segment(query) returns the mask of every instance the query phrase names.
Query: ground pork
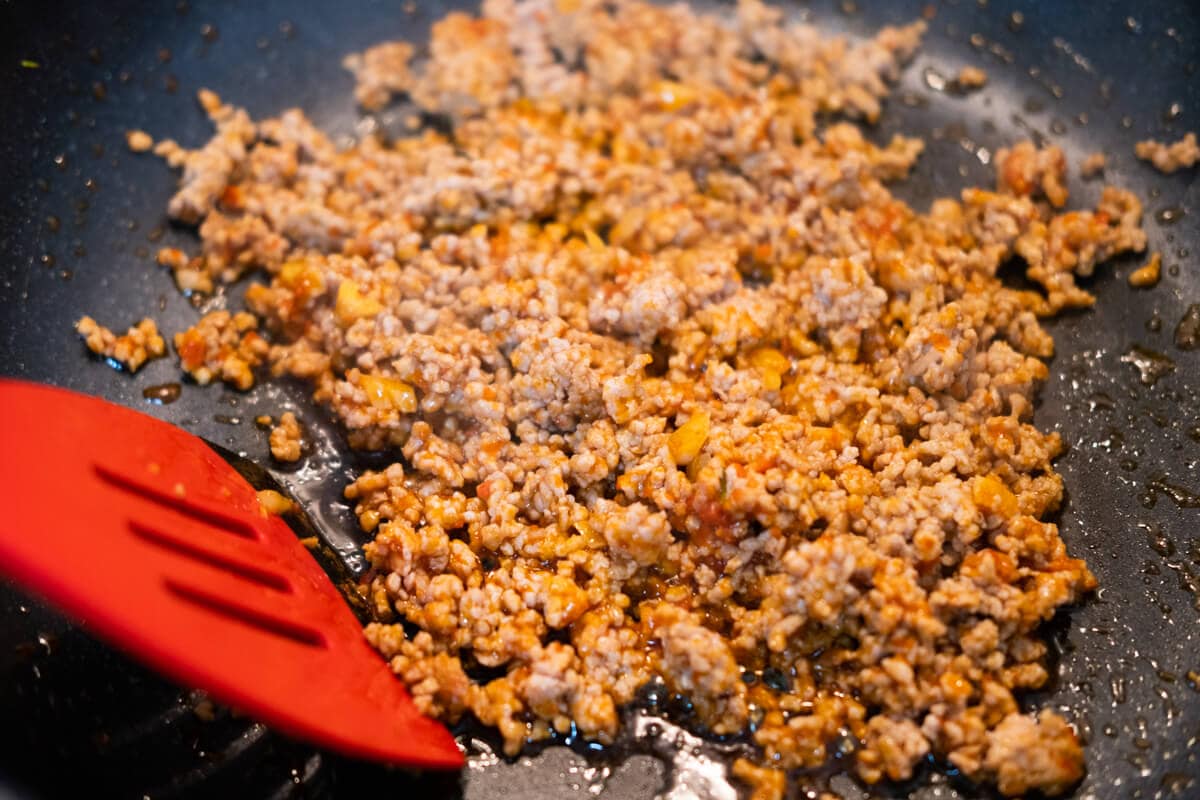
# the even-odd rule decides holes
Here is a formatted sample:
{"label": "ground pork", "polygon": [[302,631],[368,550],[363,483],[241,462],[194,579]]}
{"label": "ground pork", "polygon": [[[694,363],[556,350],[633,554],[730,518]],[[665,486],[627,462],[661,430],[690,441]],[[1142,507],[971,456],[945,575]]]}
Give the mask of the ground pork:
{"label": "ground pork", "polygon": [[1001,793],[1012,796],[1020,796],[1036,788],[1048,794],[1056,794],[1066,790],[1081,777],[1081,755],[1080,746],[1074,732],[1062,718],[1049,710],[1043,710],[1039,715],[1009,714],[989,733],[984,768],[995,775]]}
{"label": "ground pork", "polygon": [[293,412],[284,412],[278,422],[271,430],[269,436],[269,444],[272,457],[282,462],[293,462],[299,460],[303,451],[302,429]]}
{"label": "ground pork", "polygon": [[174,344],[178,353],[182,369],[201,385],[205,385],[217,378],[238,389],[247,390],[254,384],[253,368],[262,362],[269,349],[268,343],[257,333],[258,319],[246,312],[231,313],[220,309],[203,316],[196,325],[174,336]]}
{"label": "ground pork", "polygon": [[138,129],[134,129],[126,132],[125,136],[127,145],[131,152],[139,153],[151,150],[154,146],[154,142],[151,136],[144,131]]}
{"label": "ground pork", "polygon": [[1107,165],[1107,157],[1105,153],[1098,151],[1089,154],[1083,159],[1079,169],[1081,177],[1085,179],[1091,179],[1097,177],[1103,173]]}
{"label": "ground pork", "polygon": [[965,66],[958,71],[955,81],[958,87],[964,90],[970,90],[982,88],[987,82],[988,78],[987,74],[983,69],[972,66]]}
{"label": "ground pork", "polygon": [[[755,0],[741,0],[730,18],[637,0],[488,0],[479,16],[456,12],[435,23],[428,51],[390,42],[348,59],[362,106],[376,109],[402,93],[439,125],[390,142],[370,135],[339,150],[297,110],[259,122],[203,93],[218,133],[198,151],[161,141],[156,149],[184,174],[168,213],[198,227],[199,255],[163,255],[182,287],[205,293],[257,269],[264,278],[245,289],[246,312],[214,311],[174,339],[184,369],[198,381],[249,387],[260,364],[307,382],[354,447],[384,451],[393,464],[360,474],[345,492],[371,542],[363,593],[376,620],[366,631],[424,711],[453,723],[468,713],[500,731],[506,752],[570,731],[600,743],[615,739],[621,707],[653,680],[691,698],[697,723],[723,735],[748,731],[763,760],[733,767],[761,798],[779,796],[787,769],[812,768],[848,751],[864,781],[906,780],[929,753],[1008,794],[1064,792],[1083,771],[1082,753],[1071,727],[1056,714],[1022,715],[1017,696],[1048,679],[1038,626],[1096,586],[1049,521],[1064,493],[1052,463],[1063,442],[1033,426],[1031,410],[1054,343],[1038,319],[1093,300],[1075,281],[1115,254],[1145,249],[1138,199],[1106,186],[1096,210],[1063,210],[1069,198],[1062,150],[1021,141],[997,153],[997,186],[937,200],[922,214],[890,193],[923,151],[921,141],[901,136],[877,146],[847,119],[875,120],[925,24],[888,28],[861,42],[830,38]],[[1038,289],[1015,291],[997,277],[1002,264],[1018,262]],[[272,435],[273,450],[298,455],[296,432],[285,417]]]}
{"label": "ground pork", "polygon": [[1170,144],[1151,139],[1138,142],[1135,147],[1135,154],[1138,158],[1149,162],[1158,170],[1166,174],[1191,167],[1200,161],[1200,146],[1195,133],[1189,131],[1184,137]]}
{"label": "ground pork", "polygon": [[166,352],[165,343],[158,331],[156,323],[151,318],[145,318],[132,327],[123,335],[117,335],[88,316],[84,316],[76,324],[75,328],[90,351],[131,372],[137,372],[146,361],[163,356]]}

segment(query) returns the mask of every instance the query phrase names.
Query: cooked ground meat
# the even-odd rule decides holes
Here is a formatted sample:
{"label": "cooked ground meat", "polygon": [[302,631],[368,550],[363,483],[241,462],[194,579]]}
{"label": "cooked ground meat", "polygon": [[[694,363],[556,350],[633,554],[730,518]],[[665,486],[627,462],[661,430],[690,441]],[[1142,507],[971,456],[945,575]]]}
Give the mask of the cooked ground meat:
{"label": "cooked ground meat", "polygon": [[364,109],[376,110],[385,106],[392,94],[405,91],[411,82],[408,64],[413,54],[413,48],[408,42],[387,42],[369,49],[360,54],[353,54],[344,59],[344,66],[356,76],[355,98]]}
{"label": "cooked ground meat", "polygon": [[[259,268],[270,280],[247,288],[245,301],[273,343],[268,350],[252,315],[215,312],[175,339],[185,368],[202,383],[218,377],[244,389],[264,356],[274,372],[311,381],[315,398],[343,424],[351,446],[392,452],[392,466],[360,475],[344,492],[373,540],[368,594],[377,619],[366,631],[426,712],[452,722],[469,713],[500,730],[508,753],[559,731],[609,743],[617,733],[618,711],[650,679],[691,697],[699,718],[715,733],[752,729],[766,765],[735,768],[762,798],[779,796],[785,781],[767,770],[819,766],[842,739],[858,740],[856,767],[865,781],[904,780],[928,752],[1007,793],[1064,791],[1082,772],[1082,754],[1072,728],[1052,711],[1023,715],[1014,696],[1047,680],[1039,625],[1096,586],[1085,563],[1070,556],[1051,521],[1064,493],[1052,463],[1063,442],[1032,424],[1033,399],[1054,346],[1038,319],[1094,300],[1074,280],[1116,253],[1145,249],[1140,203],[1129,192],[1106,186],[1097,210],[1059,211],[1068,200],[1063,152],[1022,142],[997,154],[997,190],[969,189],[919,214],[889,193],[921,153],[921,141],[900,136],[879,147],[843,118],[874,120],[900,67],[918,45],[924,23],[888,29],[861,43],[826,38],[755,0],[741,0],[732,19],[632,0],[486,0],[481,18],[455,12],[434,25],[428,59],[395,42],[350,59],[363,105],[376,108],[401,91],[454,125],[387,144],[370,137],[340,151],[297,110],[261,123],[205,94],[218,134],[196,152],[165,142],[156,148],[185,173],[169,213],[200,226],[201,254],[182,263],[216,283]],[[1006,288],[996,271],[1017,256],[1040,291]]]}
{"label": "cooked ground meat", "polygon": [[214,285],[212,278],[204,268],[203,258],[190,258],[183,250],[176,248],[161,248],[156,255],[156,259],[159,264],[171,269],[177,286],[182,293],[189,294],[194,292],[203,293],[209,293],[213,291]]}
{"label": "cooked ground meat", "polygon": [[786,788],[786,776],[783,771],[760,765],[746,758],[739,758],[732,764],[731,773],[734,777],[751,788],[748,800],[777,800],[783,796]]}
{"label": "cooked ground meat", "polygon": [[147,360],[163,356],[165,352],[165,343],[158,331],[156,323],[151,318],[145,318],[129,329],[124,335],[118,336],[109,329],[99,324],[89,316],[84,316],[76,324],[75,329],[84,339],[86,345],[90,351],[131,372],[136,372]]}
{"label": "cooked ground meat", "polygon": [[264,515],[281,515],[289,513],[294,510],[294,505],[292,501],[277,491],[268,489],[257,491],[257,497],[260,509]]}
{"label": "cooked ground meat", "polygon": [[190,223],[197,222],[211,211],[221,193],[228,184],[234,170],[246,157],[246,147],[255,137],[255,127],[244,111],[221,104],[216,95],[208,90],[200,90],[199,101],[218,129],[218,134],[200,150],[188,151],[169,138],[160,142],[154,148],[155,153],[165,158],[171,166],[184,168],[183,184],[169,203],[168,212],[175,219]]}
{"label": "cooked ground meat", "polygon": [[205,385],[217,378],[238,389],[247,390],[254,384],[253,368],[262,362],[268,351],[268,344],[257,332],[258,320],[246,311],[234,314],[221,309],[207,314],[193,327],[174,336],[174,344],[179,355],[181,368],[200,385]]}
{"label": "cooked ground meat", "polygon": [[1082,776],[1080,746],[1066,722],[1048,710],[1043,710],[1037,716],[1017,714],[1010,714],[989,733],[984,766],[996,779],[998,787],[1003,794],[1016,797],[1037,789],[1051,795],[1065,791]]}
{"label": "cooked ground meat", "polygon": [[1079,169],[1081,178],[1090,179],[1100,176],[1104,171],[1107,165],[1107,157],[1103,152],[1097,151],[1086,156],[1080,165]]}
{"label": "cooked ground meat", "polygon": [[998,180],[998,188],[1002,191],[1020,196],[1043,195],[1056,209],[1065,205],[1068,195],[1064,182],[1066,167],[1065,156],[1059,147],[1053,145],[1039,150],[1031,141],[1023,141],[1008,149],[1000,149],[996,156]]}
{"label": "cooked ground meat", "polygon": [[1155,140],[1146,140],[1138,142],[1135,147],[1135,154],[1140,159],[1151,162],[1156,169],[1166,174],[1194,166],[1200,159],[1200,146],[1195,133],[1189,132],[1182,139],[1169,144]]}
{"label": "cooked ground meat", "polygon": [[956,77],[956,83],[959,88],[965,90],[979,89],[986,85],[988,77],[986,72],[982,69],[974,66],[964,66],[958,73]]}
{"label": "cooked ground meat", "polygon": [[269,435],[269,444],[272,456],[277,460],[285,462],[295,462],[301,457],[303,444],[302,437],[302,429],[293,412],[285,412],[281,416],[277,425],[273,427]]}
{"label": "cooked ground meat", "polygon": [[137,153],[146,152],[153,148],[154,144],[152,137],[144,131],[135,129],[127,131],[125,136],[127,145],[130,151]]}
{"label": "cooked ground meat", "polygon": [[1130,273],[1127,283],[1136,288],[1149,288],[1154,286],[1159,282],[1161,275],[1161,253],[1155,250],[1146,264]]}

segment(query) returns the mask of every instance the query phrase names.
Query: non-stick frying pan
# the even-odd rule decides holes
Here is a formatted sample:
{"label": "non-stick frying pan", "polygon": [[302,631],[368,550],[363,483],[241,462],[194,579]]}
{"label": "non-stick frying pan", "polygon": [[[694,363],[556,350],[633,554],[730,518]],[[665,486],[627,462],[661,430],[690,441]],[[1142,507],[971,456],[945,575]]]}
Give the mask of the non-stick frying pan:
{"label": "non-stick frying pan", "polygon": [[[1177,347],[1173,330],[1189,305],[1200,302],[1200,188],[1193,169],[1164,178],[1132,158],[1139,138],[1173,139],[1200,126],[1200,6],[1190,0],[1047,3],[983,0],[873,4],[846,1],[792,6],[826,29],[859,34],[932,12],[930,35],[889,104],[878,135],[901,129],[926,136],[930,145],[903,193],[915,205],[993,179],[987,161],[998,146],[1030,136],[1062,145],[1073,165],[1095,149],[1109,155],[1108,179],[1144,197],[1151,247],[1163,252],[1164,279],[1154,290],[1134,291],[1124,281],[1137,260],[1115,262],[1091,280],[1098,307],[1052,322],[1058,345],[1038,420],[1061,431],[1071,450],[1058,462],[1069,492],[1061,520],[1065,542],[1097,573],[1102,590],[1049,625],[1058,678],[1026,704],[1053,707],[1075,722],[1087,744],[1088,773],[1077,798],[1200,797],[1200,352]],[[150,312],[168,332],[183,328],[199,315],[151,259],[159,246],[193,244],[192,233],[166,224],[164,208],[175,178],[157,159],[127,153],[122,132],[136,127],[195,146],[210,134],[193,92],[206,85],[258,117],[301,106],[322,127],[344,137],[396,124],[395,114],[364,124],[355,110],[341,56],[387,38],[423,39],[430,23],[455,3],[274,0],[86,3],[6,0],[0,5],[0,373],[72,387],[147,410],[267,465],[266,435],[252,424],[256,415],[292,407],[320,440],[319,452],[296,472],[276,472],[351,554],[359,540],[339,492],[354,464],[298,386],[263,385],[246,394],[185,385],[177,402],[153,406],[142,391],[180,378],[175,364],[162,359],[131,378],[85,356],[71,326],[83,312],[120,327]],[[199,796],[417,796],[620,798],[736,796],[721,776],[721,752],[738,746],[703,743],[675,725],[628,711],[630,736],[604,752],[570,741],[513,762],[495,756],[487,732],[468,732],[472,766],[461,775],[414,776],[339,759],[288,740],[144,671],[13,589],[0,589],[0,795]],[[988,797],[932,762],[911,785],[873,790],[876,797]],[[963,98],[936,89],[965,64],[983,66],[991,78],[986,90]],[[817,775],[848,799],[872,796],[845,776]],[[1089,203],[1100,187],[1072,175],[1074,199]]]}

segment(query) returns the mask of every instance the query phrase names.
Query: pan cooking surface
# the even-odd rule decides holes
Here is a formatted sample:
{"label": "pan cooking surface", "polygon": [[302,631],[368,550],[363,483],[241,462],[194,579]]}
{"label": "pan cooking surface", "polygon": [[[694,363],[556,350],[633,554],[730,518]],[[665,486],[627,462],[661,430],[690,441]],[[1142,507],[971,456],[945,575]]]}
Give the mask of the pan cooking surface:
{"label": "pan cooking surface", "polygon": [[[1060,3],[959,0],[934,4],[930,34],[887,106],[878,136],[898,130],[927,137],[928,149],[900,194],[918,207],[969,184],[991,183],[990,153],[1023,137],[1061,144],[1072,167],[1095,149],[1108,153],[1107,180],[1132,189],[1145,200],[1150,248],[1163,252],[1163,281],[1151,291],[1133,291],[1124,280],[1141,260],[1122,260],[1100,270],[1089,286],[1099,297],[1097,308],[1051,322],[1058,348],[1038,414],[1041,424],[1059,430],[1071,449],[1058,463],[1069,493],[1060,523],[1071,553],[1087,558],[1103,589],[1047,626],[1059,678],[1026,705],[1055,707],[1076,724],[1086,742],[1088,773],[1076,797],[1200,797],[1200,351],[1177,347],[1174,329],[1189,305],[1200,302],[1200,189],[1193,169],[1162,177],[1132,157],[1133,142],[1149,137],[1171,140],[1200,127],[1200,7],[1185,1]],[[168,333],[190,325],[198,315],[152,258],[162,245],[194,249],[193,234],[167,224],[164,209],[176,177],[156,158],[128,153],[122,133],[136,127],[195,146],[211,132],[193,94],[205,85],[258,118],[298,105],[322,128],[344,137],[398,125],[400,110],[364,123],[355,110],[341,56],[389,37],[417,39],[455,3],[267,0],[254,3],[9,3],[0,8],[5,136],[0,139],[0,315],[0,368],[3,374],[54,383],[139,407],[268,465],[266,438],[253,417],[291,407],[322,444],[299,470],[275,473],[339,537],[334,546],[351,556],[361,541],[339,493],[353,464],[297,386],[260,385],[247,394],[185,384],[177,402],[155,406],[142,391],[180,379],[173,358],[150,363],[133,378],[86,357],[71,327],[84,312],[121,329],[147,313]],[[608,752],[553,746],[514,762],[495,757],[488,736],[467,737],[474,755],[464,775],[415,778],[315,752],[150,676],[10,588],[0,587],[0,789],[34,797],[84,787],[130,796],[278,795],[341,796],[355,790],[466,797],[735,797],[722,775],[721,750],[678,727],[630,710],[627,740]],[[860,34],[921,15],[925,3],[859,4],[847,1],[794,6],[825,29]],[[842,797],[978,798],[978,791],[931,767],[911,785],[869,793],[842,775],[829,779]],[[936,86],[967,63],[987,69],[988,87],[965,98],[943,94]],[[1072,169],[1073,203],[1091,204],[1102,182],[1081,182]]]}

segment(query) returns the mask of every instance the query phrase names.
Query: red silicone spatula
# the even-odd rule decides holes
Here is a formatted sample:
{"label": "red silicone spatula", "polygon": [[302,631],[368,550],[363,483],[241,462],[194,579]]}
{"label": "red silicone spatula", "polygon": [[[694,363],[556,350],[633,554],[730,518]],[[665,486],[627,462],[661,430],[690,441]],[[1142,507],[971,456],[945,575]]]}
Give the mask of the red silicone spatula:
{"label": "red silicone spatula", "polygon": [[0,571],[82,621],[90,630],[181,683],[199,688],[280,730],[352,756],[411,766],[457,769],[464,761],[449,731],[417,711],[402,684],[364,640],[359,623],[333,584],[284,522],[260,511],[255,490],[200,439],[165,422],[105,401],[59,389],[14,381],[0,381]]}

